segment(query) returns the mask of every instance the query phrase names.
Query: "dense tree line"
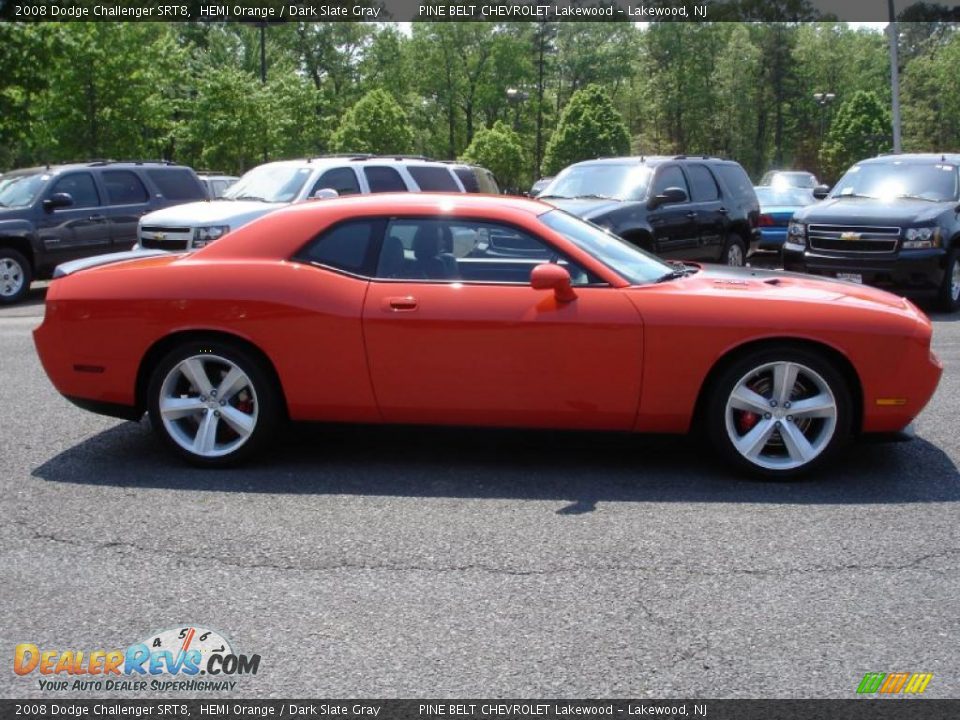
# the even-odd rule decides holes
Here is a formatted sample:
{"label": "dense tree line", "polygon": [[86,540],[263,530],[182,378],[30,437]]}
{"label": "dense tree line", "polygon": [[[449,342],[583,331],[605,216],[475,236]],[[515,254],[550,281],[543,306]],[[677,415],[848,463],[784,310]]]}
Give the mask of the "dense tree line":
{"label": "dense tree line", "polygon": [[[628,23],[414,23],[407,34],[394,25],[358,23],[279,23],[266,28],[266,82],[260,82],[260,27],[241,23],[82,23],[0,24],[0,169],[89,157],[174,159],[197,167],[240,172],[264,160],[333,152],[403,152],[492,163],[508,184],[523,184],[584,154],[604,152],[712,154],[738,159],[754,176],[773,166],[809,167],[833,178],[852,160],[890,147],[888,50],[884,35],[839,23],[807,21],[803,0],[783,0],[797,5],[796,22],[653,23],[644,28]],[[960,38],[955,23],[921,22],[900,25],[904,149],[960,150]],[[600,126],[601,138],[590,139],[578,123]],[[813,92],[834,93],[831,104],[817,104]]]}

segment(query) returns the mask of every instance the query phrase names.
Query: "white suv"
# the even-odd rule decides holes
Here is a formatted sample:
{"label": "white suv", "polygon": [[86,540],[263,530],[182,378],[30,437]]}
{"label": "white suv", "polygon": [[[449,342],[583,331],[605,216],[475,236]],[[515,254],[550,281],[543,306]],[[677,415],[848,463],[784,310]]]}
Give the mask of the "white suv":
{"label": "white suv", "polygon": [[176,251],[194,250],[259,217],[288,204],[333,195],[330,190],[341,196],[360,193],[437,191],[442,192],[468,192],[459,176],[463,166],[417,158],[349,155],[272,162],[253,168],[227,189],[222,198],[180,205],[143,215],[138,224],[138,240],[134,250],[153,249]]}

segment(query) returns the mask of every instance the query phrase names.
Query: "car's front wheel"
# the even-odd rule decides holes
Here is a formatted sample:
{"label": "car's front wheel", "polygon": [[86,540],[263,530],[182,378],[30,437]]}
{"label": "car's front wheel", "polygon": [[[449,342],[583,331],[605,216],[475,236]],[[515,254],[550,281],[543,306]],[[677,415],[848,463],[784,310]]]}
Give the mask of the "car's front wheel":
{"label": "car's front wheel", "polygon": [[206,467],[229,465],[250,456],[268,441],[281,418],[279,392],[270,374],[259,359],[243,348],[221,341],[188,342],[169,353],[154,369],[148,389],[148,410],[152,425],[168,446],[191,463]]}
{"label": "car's front wheel", "polygon": [[785,347],[781,349],[773,348],[739,359],[724,370],[713,385],[706,412],[707,433],[716,450],[736,466],[753,474],[770,478],[788,478],[811,470],[831,455],[850,436],[852,421],[852,400],[844,378],[832,362],[819,353],[801,348]]}
{"label": "car's front wheel", "polygon": [[28,293],[31,281],[31,270],[30,265],[26,258],[19,252],[10,248],[0,248],[0,304],[11,304],[19,301]]}
{"label": "car's front wheel", "polygon": [[746,252],[744,242],[738,235],[731,235],[728,239],[723,251],[722,259],[722,263],[729,266],[737,267],[741,267],[745,265],[746,257]]}
{"label": "car's front wheel", "polygon": [[946,270],[940,290],[940,305],[941,309],[947,312],[955,312],[960,309],[960,255],[957,248],[953,248],[949,252],[947,256]]}

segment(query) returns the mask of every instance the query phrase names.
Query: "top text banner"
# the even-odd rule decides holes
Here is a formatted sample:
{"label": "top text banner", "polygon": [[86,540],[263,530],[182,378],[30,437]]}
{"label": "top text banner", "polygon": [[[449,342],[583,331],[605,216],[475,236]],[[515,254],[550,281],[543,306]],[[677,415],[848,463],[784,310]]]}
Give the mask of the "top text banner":
{"label": "top text banner", "polygon": [[[241,0],[219,4],[205,2],[168,0],[0,0],[0,19],[23,22],[74,21],[137,21],[160,22],[202,21],[290,22],[408,22],[412,21],[489,22],[605,21],[610,22],[800,21],[833,20],[864,22],[885,22],[889,20],[887,3],[876,0],[802,0],[795,2],[744,0],[613,0],[602,2],[563,0],[548,2],[498,2],[479,0],[456,2],[437,0]],[[960,5],[951,6],[895,0],[898,21],[960,21]]]}

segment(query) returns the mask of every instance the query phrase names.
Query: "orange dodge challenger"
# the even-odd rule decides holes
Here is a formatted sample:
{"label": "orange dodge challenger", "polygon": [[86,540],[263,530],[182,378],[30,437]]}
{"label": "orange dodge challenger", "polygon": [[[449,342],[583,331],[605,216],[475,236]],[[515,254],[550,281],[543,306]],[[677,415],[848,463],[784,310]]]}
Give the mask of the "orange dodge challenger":
{"label": "orange dodge challenger", "polygon": [[270,214],[191,254],[128,258],[124,254],[66,264],[48,290],[45,318],[34,337],[43,366],[59,392],[84,409],[134,420],[149,412],[153,427],[171,449],[196,465],[212,466],[233,463],[264,447],[283,420],[485,426],[681,433],[697,427],[721,455],[739,468],[773,478],[809,471],[856,434],[901,432],[923,408],[936,388],[942,367],[930,348],[932,324],[911,302],[874,288],[787,273],[668,262],[649,255],[604,230],[535,200],[436,194],[381,195],[314,201]]}

